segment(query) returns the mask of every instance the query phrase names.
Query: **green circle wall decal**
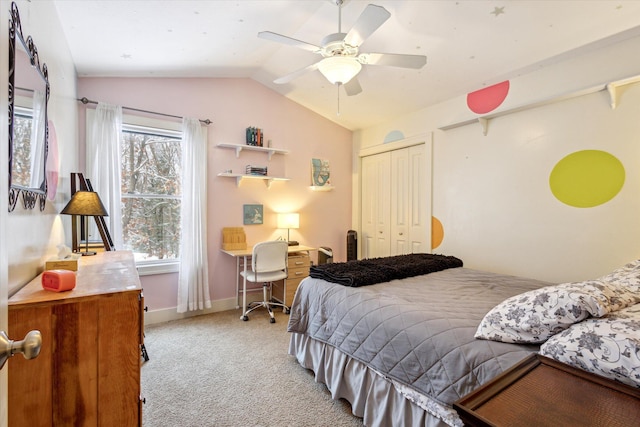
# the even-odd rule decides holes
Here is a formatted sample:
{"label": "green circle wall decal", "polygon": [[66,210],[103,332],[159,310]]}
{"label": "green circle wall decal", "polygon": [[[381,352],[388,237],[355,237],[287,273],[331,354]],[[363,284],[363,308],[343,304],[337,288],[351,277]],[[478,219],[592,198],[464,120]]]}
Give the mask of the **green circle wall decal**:
{"label": "green circle wall decal", "polygon": [[569,154],[558,162],[551,172],[549,179],[549,185],[554,196],[560,201],[570,206],[584,208],[597,206],[605,203],[615,197],[622,188],[625,180],[625,169],[621,162],[614,156],[609,153],[598,150],[584,150]]}

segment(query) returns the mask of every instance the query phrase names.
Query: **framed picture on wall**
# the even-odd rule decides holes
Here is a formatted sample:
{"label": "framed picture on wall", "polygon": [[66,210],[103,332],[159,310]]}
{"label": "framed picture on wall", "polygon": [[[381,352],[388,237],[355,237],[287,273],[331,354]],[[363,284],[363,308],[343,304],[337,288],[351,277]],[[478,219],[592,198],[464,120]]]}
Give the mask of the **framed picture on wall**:
{"label": "framed picture on wall", "polygon": [[263,224],[263,205],[259,204],[244,204],[243,207],[243,224],[247,225],[258,224]]}
{"label": "framed picture on wall", "polygon": [[311,160],[311,176],[312,186],[331,186],[330,175],[330,169],[328,160],[313,158]]}

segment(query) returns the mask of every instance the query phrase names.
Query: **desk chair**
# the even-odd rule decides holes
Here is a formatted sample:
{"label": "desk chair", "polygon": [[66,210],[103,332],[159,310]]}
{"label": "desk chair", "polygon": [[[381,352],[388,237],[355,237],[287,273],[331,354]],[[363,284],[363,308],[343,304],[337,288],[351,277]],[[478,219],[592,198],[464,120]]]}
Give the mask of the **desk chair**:
{"label": "desk chair", "polygon": [[[269,297],[272,283],[274,281],[287,278],[288,242],[280,240],[276,241],[268,241],[259,243],[254,246],[252,251],[251,270],[240,272],[245,280],[255,283],[263,282],[263,301],[259,302],[252,302],[247,310],[240,319],[248,321],[248,314],[257,308],[264,307],[268,310],[270,317],[270,323],[275,323],[275,318],[271,306],[278,306],[283,307],[287,313],[290,309],[282,303],[271,302]],[[244,291],[246,293],[246,285]]]}

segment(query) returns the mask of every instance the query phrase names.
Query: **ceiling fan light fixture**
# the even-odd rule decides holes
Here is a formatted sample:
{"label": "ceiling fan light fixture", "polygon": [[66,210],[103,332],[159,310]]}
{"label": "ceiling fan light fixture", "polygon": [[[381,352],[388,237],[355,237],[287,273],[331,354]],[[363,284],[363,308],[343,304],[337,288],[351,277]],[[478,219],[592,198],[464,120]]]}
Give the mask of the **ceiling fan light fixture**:
{"label": "ceiling fan light fixture", "polygon": [[362,67],[362,66],[355,57],[347,57],[335,56],[326,58],[319,62],[318,67],[319,71],[333,84],[345,84],[348,82],[359,73]]}

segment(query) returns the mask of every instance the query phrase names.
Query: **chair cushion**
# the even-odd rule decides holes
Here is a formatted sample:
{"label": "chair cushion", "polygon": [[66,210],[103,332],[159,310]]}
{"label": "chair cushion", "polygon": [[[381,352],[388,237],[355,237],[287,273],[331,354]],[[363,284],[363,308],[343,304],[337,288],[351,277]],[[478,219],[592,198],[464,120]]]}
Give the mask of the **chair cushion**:
{"label": "chair cushion", "polygon": [[247,270],[246,272],[242,271],[240,275],[247,278],[245,280],[258,283],[259,282],[270,282],[287,278],[287,274],[285,271],[279,270],[271,272],[263,272],[255,274],[252,270]]}

